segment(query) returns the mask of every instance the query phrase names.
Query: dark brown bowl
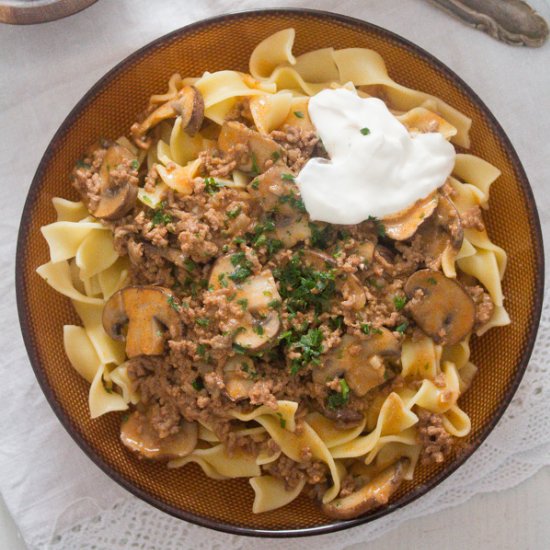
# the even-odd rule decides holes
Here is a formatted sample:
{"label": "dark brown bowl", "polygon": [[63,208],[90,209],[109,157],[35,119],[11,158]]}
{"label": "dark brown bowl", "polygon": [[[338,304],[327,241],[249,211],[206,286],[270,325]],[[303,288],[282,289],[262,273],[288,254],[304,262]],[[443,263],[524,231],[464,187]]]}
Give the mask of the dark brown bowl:
{"label": "dark brown bowl", "polygon": [[[355,526],[382,516],[420,497],[456,470],[478,448],[502,415],[522,379],[535,339],[543,297],[543,245],[538,215],[529,183],[514,149],[499,124],[478,97],[458,76],[429,54],[395,34],[365,22],[336,14],[307,10],[266,10],[227,15],[196,23],[162,37],[134,53],[101,79],[74,108],[53,138],[40,163],[25,204],[18,240],[16,274],[19,315],[26,347],[38,381],[57,416],[76,442],[103,471],[132,493],[171,515],[211,528],[244,535],[279,536],[316,535]],[[492,189],[486,220],[491,238],[508,251],[509,265],[503,285],[512,325],[490,331],[481,340],[473,339],[473,360],[480,367],[471,389],[460,402],[472,421],[472,430],[465,447],[444,464],[417,468],[414,481],[405,483],[387,506],[363,517],[347,521],[335,521],[322,515],[316,505],[304,496],[285,508],[259,515],[251,514],[253,492],[246,480],[215,481],[207,478],[195,464],[180,470],[169,470],[163,465],[138,460],[124,450],[118,439],[120,416],[113,414],[90,420],[87,402],[87,385],[70,366],[63,349],[62,324],[79,323],[69,301],[54,291],[35,274],[36,267],[49,260],[47,247],[39,228],[55,219],[50,200],[53,196],[76,197],[68,182],[68,174],[84,147],[99,136],[114,137],[127,132],[135,114],[141,111],[152,93],[162,93],[172,72],[190,75],[223,69],[247,70],[248,57],[256,44],[271,33],[292,25],[297,30],[296,54],[322,47],[369,47],[381,52],[393,77],[400,83],[437,95],[473,119],[471,152],[496,165],[503,173]]]}

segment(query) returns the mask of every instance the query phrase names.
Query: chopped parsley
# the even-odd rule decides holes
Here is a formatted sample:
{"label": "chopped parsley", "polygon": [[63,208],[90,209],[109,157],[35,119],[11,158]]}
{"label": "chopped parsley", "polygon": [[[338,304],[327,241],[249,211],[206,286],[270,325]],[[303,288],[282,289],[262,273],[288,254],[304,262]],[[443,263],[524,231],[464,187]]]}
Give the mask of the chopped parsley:
{"label": "chopped parsley", "polygon": [[241,208],[240,206],[239,206],[234,209],[229,211],[227,211],[227,217],[230,219],[234,219],[240,214],[242,209]]}
{"label": "chopped parsley", "polygon": [[259,187],[259,182],[258,178],[255,178],[251,183],[251,188],[255,190],[257,190]]}
{"label": "chopped parsley", "polygon": [[373,216],[369,216],[367,221],[370,221],[374,223],[378,234],[381,238],[386,236],[386,229],[383,223],[377,218]]}
{"label": "chopped parsley", "polygon": [[223,272],[218,275],[218,281],[221,287],[223,288],[227,288],[228,286],[228,282],[226,279],[226,273],[223,273]]}
{"label": "chopped parsley", "polygon": [[197,377],[192,383],[193,388],[197,391],[203,390],[204,386],[202,379],[199,377]]}
{"label": "chopped parsley", "polygon": [[233,343],[232,346],[233,351],[234,351],[239,354],[246,354],[248,350],[249,349],[237,343]]}
{"label": "chopped parsley", "polygon": [[253,152],[251,152],[250,157],[251,155],[252,168],[252,172],[254,175],[258,175],[260,172],[259,166],[258,166],[256,154]]}
{"label": "chopped parsley", "polygon": [[346,404],[349,400],[349,395],[350,389],[345,379],[339,379],[340,391],[331,393],[327,399],[327,407],[332,410],[340,408]]}
{"label": "chopped parsley", "polygon": [[220,189],[222,185],[218,182],[212,177],[206,177],[208,178],[204,178],[205,190],[205,192],[211,195],[217,193]]}
{"label": "chopped parsley", "polygon": [[293,191],[287,195],[282,195],[284,196],[279,197],[279,203],[287,203],[293,208],[299,212],[305,213],[306,209],[304,204],[301,198],[296,196]]}
{"label": "chopped parsley", "polygon": [[130,164],[131,168],[134,170],[138,170],[139,166],[139,163],[137,159],[133,159]]}
{"label": "chopped parsley", "polygon": [[257,325],[253,327],[253,331],[257,334],[261,336],[264,334],[264,329],[261,325]]}
{"label": "chopped parsley", "polygon": [[303,112],[299,111],[294,111],[294,114],[296,117],[301,119],[305,117],[304,116]]}
{"label": "chopped parsley", "polygon": [[[317,328],[310,328],[307,333],[300,336],[298,340],[292,343],[290,347],[293,350],[301,352],[301,357],[292,360],[290,371],[292,375],[296,375],[301,370],[311,363],[315,364],[319,364],[319,357],[323,351],[323,347],[322,343],[323,339],[323,334],[321,330]],[[290,339],[293,336],[291,332]]]}
{"label": "chopped parsley", "polygon": [[329,245],[333,232],[331,226],[327,224],[326,226],[322,227],[314,223],[310,223],[309,226],[311,233],[311,246],[318,249],[325,250]]}
{"label": "chopped parsley", "polygon": [[399,311],[403,309],[407,302],[407,298],[403,296],[394,296],[393,301],[395,307],[397,311]]}
{"label": "chopped parsley", "polygon": [[166,201],[162,201],[159,208],[155,210],[153,215],[151,219],[152,226],[164,225],[168,225],[167,224],[172,222],[173,220],[172,216],[168,213],[164,212],[164,208],[166,207]]}
{"label": "chopped parsley", "polygon": [[174,297],[175,296],[168,296],[167,301],[170,307],[179,312],[181,308],[176,301]]}
{"label": "chopped parsley", "polygon": [[285,429],[286,427],[286,420],[280,412],[278,412],[276,413],[279,418],[279,420],[281,428]]}
{"label": "chopped parsley", "polygon": [[280,159],[281,155],[279,151],[274,151],[271,155],[272,160],[275,162],[276,162]]}
{"label": "chopped parsley", "polygon": [[279,309],[281,306],[281,302],[278,300],[275,299],[270,301],[267,304],[270,309]]}
{"label": "chopped parsley", "polygon": [[248,301],[246,298],[242,298],[242,299],[237,300],[237,305],[238,303],[241,307],[243,311],[246,311],[248,306]]}
{"label": "chopped parsley", "polygon": [[409,324],[408,321],[403,322],[403,323],[396,327],[395,331],[399,333],[403,334],[408,327]]}
{"label": "chopped parsley", "polygon": [[364,323],[360,325],[360,328],[363,333],[367,335],[376,334],[382,334],[382,331],[379,329],[374,327],[369,323]]}
{"label": "chopped parsley", "polygon": [[197,353],[200,357],[204,358],[206,355],[206,346],[203,344],[198,344],[197,347]]}
{"label": "chopped parsley", "polygon": [[365,127],[360,130],[361,134],[365,136],[370,134],[370,129],[366,127]]}
{"label": "chopped parsley", "polygon": [[196,324],[202,327],[206,327],[209,325],[210,321],[208,318],[200,318],[196,319]]}
{"label": "chopped parsley", "polygon": [[328,320],[329,325],[332,331],[337,330],[342,328],[343,323],[344,319],[343,316],[336,316],[338,317],[333,317]]}
{"label": "chopped parsley", "polygon": [[282,180],[287,181],[294,182],[295,180],[294,176],[292,174],[288,173],[283,173],[281,176]]}
{"label": "chopped parsley", "polygon": [[335,270],[318,271],[304,264],[300,255],[296,253],[284,267],[276,268],[273,273],[280,284],[280,294],[286,302],[286,307],[289,312],[306,312],[311,306],[317,315],[329,309],[330,302],[336,291]]}
{"label": "chopped parsley", "polygon": [[197,265],[194,261],[189,258],[186,258],[183,263],[186,270],[191,272],[195,270],[197,266]]}
{"label": "chopped parsley", "polygon": [[253,264],[246,257],[245,252],[238,252],[230,256],[231,264],[236,268],[234,272],[229,275],[229,279],[236,283],[241,283],[252,274],[252,269]]}
{"label": "chopped parsley", "polygon": [[76,163],[76,167],[82,169],[89,169],[91,168],[91,164],[88,163],[81,160],[78,160]]}

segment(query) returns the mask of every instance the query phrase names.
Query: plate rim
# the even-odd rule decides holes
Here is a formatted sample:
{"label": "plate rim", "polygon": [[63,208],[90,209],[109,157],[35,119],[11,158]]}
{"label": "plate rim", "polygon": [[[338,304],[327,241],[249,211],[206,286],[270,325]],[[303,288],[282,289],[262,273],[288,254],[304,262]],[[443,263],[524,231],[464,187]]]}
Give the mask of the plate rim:
{"label": "plate rim", "polygon": [[[65,429],[89,459],[107,475],[130,493],[160,510],[176,518],[204,527],[231,534],[257,537],[276,538],[311,536],[332,533],[371,522],[411,503],[432,490],[452,474],[474,454],[493,430],[512,400],[526,371],[536,340],[543,305],[545,263],[542,230],[533,191],[518,155],[506,133],[491,111],[470,86],[444,63],[424,49],[394,32],[365,20],[330,11],[305,8],[271,8],[240,10],[199,20],[169,32],[149,42],[121,60],[93,85],[76,104],[65,118],[50,141],[40,161],[28,191],[21,217],[17,240],[15,274],[18,317],[27,354],[37,380],[50,406]],[[531,327],[527,337],[527,343],[516,369],[515,375],[492,419],[471,444],[467,452],[463,452],[443,470],[431,479],[429,483],[418,487],[398,500],[366,516],[306,528],[266,529],[247,527],[216,520],[170,505],[130,482],[102,458],[74,426],[69,416],[56,399],[47,381],[32,342],[30,316],[25,294],[27,278],[23,275],[27,257],[25,245],[29,231],[29,215],[37,198],[40,183],[53,154],[58,150],[59,142],[81,112],[109,82],[130,64],[172,39],[228,20],[253,18],[263,14],[295,16],[309,16],[322,20],[328,19],[364,31],[369,31],[388,38],[393,42],[424,59],[450,79],[481,109],[495,134],[499,136],[508,152],[523,192],[535,239],[536,260],[534,298]]]}

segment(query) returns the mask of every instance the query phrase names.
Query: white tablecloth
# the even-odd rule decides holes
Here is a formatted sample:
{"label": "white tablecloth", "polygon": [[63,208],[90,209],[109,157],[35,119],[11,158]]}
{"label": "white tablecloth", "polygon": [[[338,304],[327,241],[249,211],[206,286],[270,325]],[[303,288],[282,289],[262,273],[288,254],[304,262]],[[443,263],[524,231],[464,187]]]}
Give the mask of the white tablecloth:
{"label": "white tablecloth", "polygon": [[[371,524],[336,535],[307,540],[261,541],[215,533],[171,518],[138,501],[105,476],[78,448],[55,418],[36,383],[22,343],[15,309],[14,264],[16,235],[23,204],[32,176],[47,144],[67,113],[97,79],[124,57],[151,40],[188,23],[225,12],[272,6],[271,2],[239,0],[200,0],[196,2],[167,0],[102,0],[87,10],[69,18],[39,26],[13,27],[0,25],[0,172],[4,191],[0,207],[0,222],[4,236],[0,242],[0,337],[2,345],[0,396],[0,490],[28,545],[32,548],[197,548],[339,548],[370,539],[408,519],[462,502],[478,492],[496,490],[517,484],[550,462],[550,387],[547,361],[550,342],[550,315],[545,309],[538,345],[522,387],[503,420],[481,449],[455,474],[435,490],[407,508]],[[448,17],[424,0],[319,0],[315,2],[279,0],[277,7],[299,6],[330,10],[364,19],[392,30],[428,50],[459,74],[479,95],[503,125],[524,164],[535,193],[545,235],[550,235],[550,116],[550,43],[538,50],[508,47]],[[547,0],[530,1],[550,21],[550,5]]]}

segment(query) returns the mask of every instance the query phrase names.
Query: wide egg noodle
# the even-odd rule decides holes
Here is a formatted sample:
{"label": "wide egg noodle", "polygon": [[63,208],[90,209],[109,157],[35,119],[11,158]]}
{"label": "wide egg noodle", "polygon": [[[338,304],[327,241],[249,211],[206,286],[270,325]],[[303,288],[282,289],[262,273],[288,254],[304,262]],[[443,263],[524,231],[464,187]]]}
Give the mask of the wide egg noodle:
{"label": "wide egg noodle", "polygon": [[305,484],[305,479],[300,479],[296,486],[287,491],[284,481],[269,475],[263,475],[256,477],[252,477],[249,481],[254,491],[255,495],[252,511],[256,514],[273,510],[287,505],[297,498],[300,494]]}
{"label": "wide egg noodle", "polygon": [[55,263],[60,261],[69,259],[75,256],[80,246],[86,237],[93,231],[101,231],[105,232],[108,229],[99,223],[89,222],[81,222],[59,221],[41,227],[42,233],[48,244],[50,252],[51,261]]}
{"label": "wide egg noodle", "polygon": [[353,458],[367,455],[376,445],[381,437],[388,435],[395,435],[400,433],[409,428],[418,422],[418,418],[405,404],[401,398],[396,392],[392,392],[385,399],[380,411],[375,428],[368,435],[360,436],[346,444],[340,445],[331,449],[332,456],[335,458]]}
{"label": "wide egg noodle", "polygon": [[274,94],[267,94],[251,97],[249,103],[250,109],[254,123],[260,133],[268,134],[273,130],[280,127],[288,117],[291,109],[293,96],[288,92],[281,92]]}
{"label": "wide egg noodle", "polygon": [[105,380],[113,383],[121,390],[123,399],[125,403],[137,404],[140,400],[139,394],[134,390],[132,382],[128,374],[128,364],[126,362],[119,365],[110,371],[106,371],[104,377]]}
{"label": "wide egg noodle", "polygon": [[61,294],[81,303],[96,304],[102,307],[103,301],[100,299],[87,296],[75,288],[71,275],[71,271],[67,260],[55,263],[49,262],[37,268],[36,272],[55,290]]}
{"label": "wide egg noodle", "polygon": [[90,340],[86,331],[82,326],[66,325],[63,328],[63,339],[65,352],[72,366],[88,383],[92,383],[97,372],[102,367],[101,362],[93,345]]}
{"label": "wide egg noodle", "polygon": [[[179,468],[190,462],[197,462],[208,477],[213,477],[212,472],[223,478],[256,477],[261,475],[261,470],[254,457],[241,451],[236,451],[229,456],[223,444],[219,444],[207,449],[196,449],[191,453],[185,457],[173,460],[168,463],[168,468]],[[205,470],[203,464],[209,465]]]}
{"label": "wide egg noodle", "polygon": [[306,417],[306,421],[321,438],[329,450],[334,447],[345,444],[359,436],[365,430],[366,421],[366,417],[354,427],[343,429],[336,427],[336,423],[317,412],[312,412]]}
{"label": "wide egg noodle", "polygon": [[63,221],[68,222],[78,222],[89,216],[89,213],[82,201],[75,202],[59,197],[53,197],[52,203],[56,211],[57,217],[56,221],[61,222]]}
{"label": "wide egg noodle", "polygon": [[111,389],[108,390],[105,386],[103,377],[105,370],[105,365],[101,365],[97,371],[89,390],[89,406],[91,418],[94,419],[104,414],[115,411],[123,411],[129,408],[122,396]]}
{"label": "wide egg noodle", "polygon": [[84,239],[81,243],[75,255],[76,263],[80,270],[81,278],[84,279],[92,277],[109,268],[117,261],[119,257],[114,247],[113,240],[113,234],[109,231],[91,231]]}
{"label": "wide egg noodle", "polygon": [[104,305],[103,300],[98,303],[85,303],[73,300],[73,305],[81,319],[89,337],[99,357],[102,364],[110,364],[119,365],[125,361],[125,348],[123,342],[116,341],[108,336],[103,327],[102,320],[102,316]]}
{"label": "wide egg noodle", "polygon": [[407,337],[403,340],[401,354],[402,371],[401,374],[404,378],[413,377],[418,377],[422,379],[433,379],[438,372],[439,366],[439,361],[441,357],[442,348],[434,343],[432,339],[424,335],[420,337],[413,339]]}
{"label": "wide egg noodle", "polygon": [[275,69],[279,66],[287,64],[294,65],[296,60],[292,53],[292,50],[295,37],[295,31],[292,27],[277,32],[269,36],[258,44],[254,49],[249,60],[249,69],[250,73],[254,78],[261,79],[265,79],[269,78]]}

